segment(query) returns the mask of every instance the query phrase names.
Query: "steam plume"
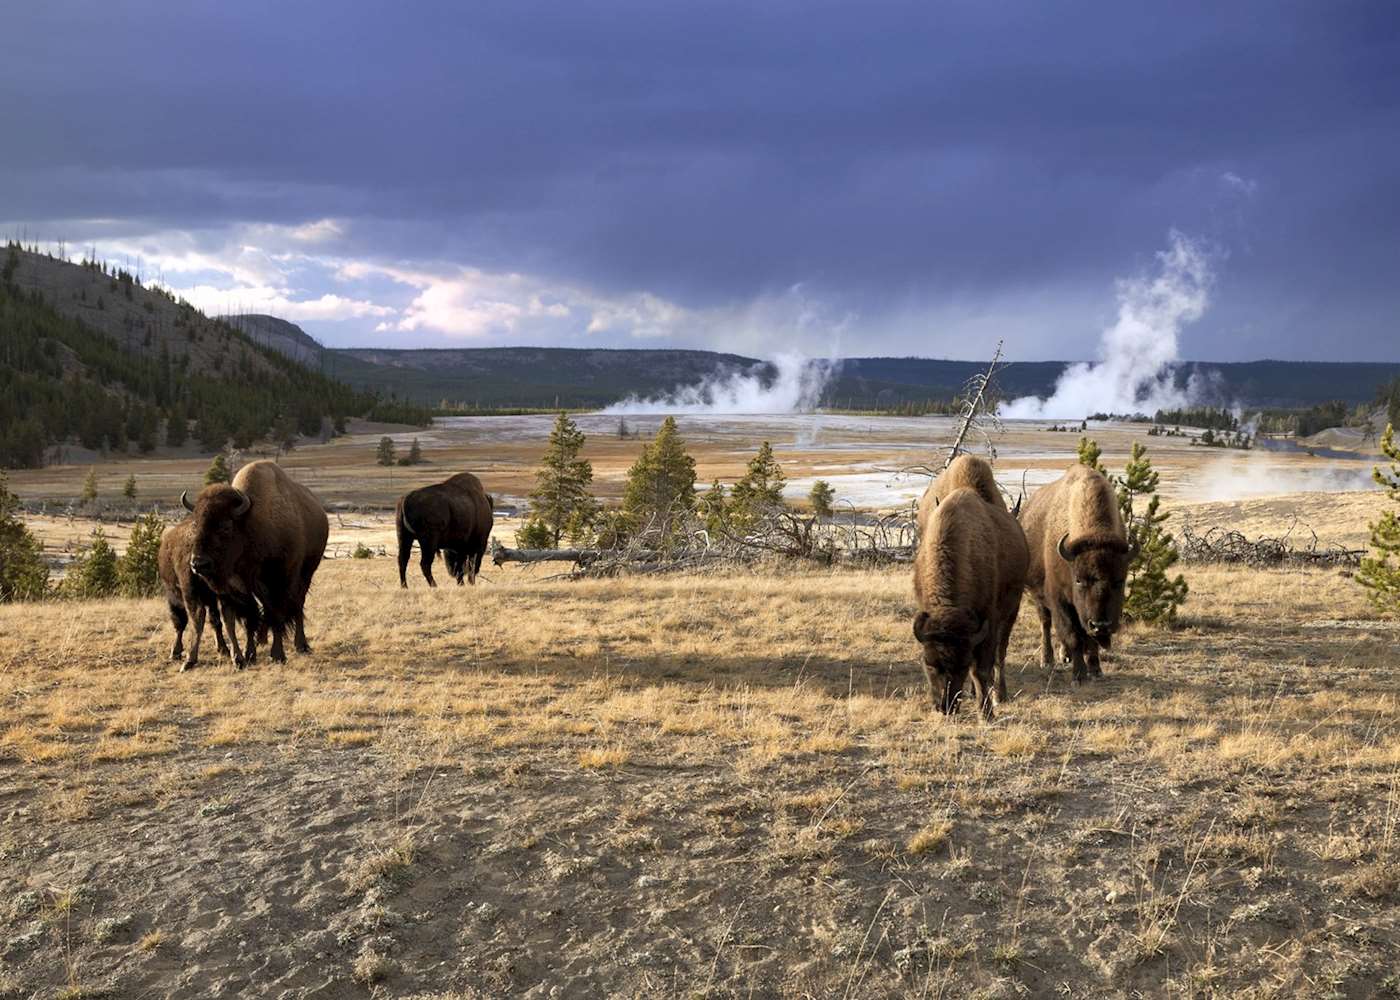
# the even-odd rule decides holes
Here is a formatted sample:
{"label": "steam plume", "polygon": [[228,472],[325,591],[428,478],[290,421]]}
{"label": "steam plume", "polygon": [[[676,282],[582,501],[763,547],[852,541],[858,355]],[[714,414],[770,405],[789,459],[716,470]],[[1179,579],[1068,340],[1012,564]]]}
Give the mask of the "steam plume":
{"label": "steam plume", "polygon": [[1071,364],[1058,380],[1050,398],[1023,397],[1002,406],[1000,413],[1005,418],[1077,419],[1096,412],[1128,414],[1187,406],[1196,388],[1193,378],[1184,391],[1175,385],[1174,364],[1178,359],[1178,335],[1183,326],[1200,318],[1207,307],[1213,278],[1205,249],[1184,235],[1172,230],[1167,249],[1158,253],[1159,269],[1157,275],[1118,281],[1118,315],[1115,324],[1103,332],[1100,362]]}
{"label": "steam plume", "polygon": [[808,359],[798,354],[780,354],[772,360],[777,374],[767,385],[757,372],[734,373],[706,378],[696,385],[681,387],[662,397],[642,398],[631,396],[606,408],[603,412],[611,414],[772,414],[806,412],[815,409],[827,384],[836,374],[838,363],[821,359]]}

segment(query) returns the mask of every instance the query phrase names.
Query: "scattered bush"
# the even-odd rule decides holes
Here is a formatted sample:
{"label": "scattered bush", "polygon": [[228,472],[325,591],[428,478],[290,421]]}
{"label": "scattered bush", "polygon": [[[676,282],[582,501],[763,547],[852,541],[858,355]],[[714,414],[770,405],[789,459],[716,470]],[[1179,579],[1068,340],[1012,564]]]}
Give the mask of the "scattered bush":
{"label": "scattered bush", "polygon": [[5,475],[0,471],[0,603],[19,600],[34,600],[42,598],[48,589],[48,565],[43,561],[40,543],[17,516],[18,497],[9,491]]}
{"label": "scattered bush", "polygon": [[156,595],[160,590],[158,563],[161,534],[165,526],[160,516],[153,511],[138,519],[132,530],[128,546],[117,564],[118,588],[122,595],[130,597],[147,597]]}
{"label": "scattered bush", "polygon": [[[1372,553],[1363,559],[1356,577],[1378,609],[1386,613],[1400,614],[1400,509],[1385,511],[1377,522],[1370,525]],[[1381,442],[1382,452],[1390,462],[1388,470],[1380,465],[1373,467],[1373,478],[1385,491],[1388,498],[1400,505],[1400,444],[1396,444],[1393,424],[1387,426]]]}

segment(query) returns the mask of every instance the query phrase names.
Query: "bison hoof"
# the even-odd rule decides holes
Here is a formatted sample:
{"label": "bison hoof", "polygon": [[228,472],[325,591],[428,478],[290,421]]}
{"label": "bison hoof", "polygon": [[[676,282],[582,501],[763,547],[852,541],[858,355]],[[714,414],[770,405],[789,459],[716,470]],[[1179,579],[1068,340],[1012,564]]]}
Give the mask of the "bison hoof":
{"label": "bison hoof", "polygon": [[187,659],[182,662],[178,672],[182,672],[193,669],[197,666],[197,661],[192,659]]}

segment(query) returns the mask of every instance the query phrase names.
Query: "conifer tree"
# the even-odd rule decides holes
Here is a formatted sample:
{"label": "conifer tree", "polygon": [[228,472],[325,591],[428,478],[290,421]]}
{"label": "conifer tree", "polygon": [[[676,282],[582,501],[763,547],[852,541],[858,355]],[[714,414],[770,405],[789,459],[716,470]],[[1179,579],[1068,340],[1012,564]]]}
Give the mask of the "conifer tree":
{"label": "conifer tree", "polygon": [[35,600],[44,596],[48,586],[48,568],[42,557],[42,546],[17,515],[19,498],[9,491],[5,475],[0,471],[0,603],[19,600]]}
{"label": "conifer tree", "polygon": [[98,486],[95,466],[90,468],[84,480],[81,495],[81,501],[84,503],[90,503],[96,500],[98,493]]}
{"label": "conifer tree", "polygon": [[1093,469],[1107,476],[1107,471],[1100,460],[1102,452],[1096,441],[1081,436],[1078,445],[1078,462]]}
{"label": "conifer tree", "polygon": [[221,451],[216,453],[204,476],[204,485],[210,485],[218,483],[230,483],[231,477],[225,453]]}
{"label": "conifer tree", "polygon": [[421,447],[418,439],[416,436],[412,441],[408,456],[408,465],[414,465],[421,464],[423,460]]}
{"label": "conifer tree", "polygon": [[80,551],[69,567],[61,586],[61,595],[75,599],[96,599],[109,596],[116,592],[118,585],[117,555],[106,538],[102,527],[98,526],[93,532],[91,543]]}
{"label": "conifer tree", "polygon": [[816,480],[813,485],[808,498],[816,515],[820,517],[831,517],[834,513],[835,492],[829,483],[824,480]]}
{"label": "conifer tree", "polygon": [[764,441],[755,457],[748,463],[746,474],[733,486],[729,507],[730,520],[742,529],[750,526],[767,513],[784,507],[782,493],[785,483],[785,476],[775,458],[770,442]]}
{"label": "conifer tree", "polygon": [[720,480],[716,478],[707,492],[698,499],[697,506],[700,514],[704,517],[706,529],[712,533],[718,532],[722,529],[727,514],[728,506],[725,489]]}
{"label": "conifer tree", "polygon": [[629,470],[622,505],[626,526],[633,532],[647,528],[656,531],[663,546],[670,542],[680,519],[695,506],[695,461],[687,454],[674,417],[667,416],[652,442],[644,446],[641,455]]}
{"label": "conifer tree", "polygon": [[588,491],[592,480],[591,462],[578,456],[587,438],[565,412],[560,412],[557,417],[536,480],[536,488],[530,493],[531,511],[526,524],[517,535],[518,544],[534,548],[557,547],[567,528],[572,524],[575,530],[583,530],[597,514],[600,506]]}
{"label": "conifer tree", "polygon": [[396,458],[396,452],[393,440],[387,436],[382,436],[378,444],[376,454],[376,460],[378,465],[385,466],[391,466],[395,464]]}
{"label": "conifer tree", "polygon": [[129,499],[135,499],[137,495],[136,479],[133,473],[127,479],[123,487],[123,496]]}
{"label": "conifer tree", "polygon": [[160,541],[164,526],[158,514],[152,511],[137,520],[132,530],[126,550],[118,561],[117,572],[119,590],[125,597],[146,597],[155,595],[160,587],[158,568]]}
{"label": "conifer tree", "polygon": [[[1385,511],[1378,521],[1370,525],[1372,553],[1362,560],[1356,579],[1366,589],[1373,604],[1383,613],[1400,614],[1400,509]],[[1396,443],[1394,424],[1388,424],[1381,441],[1382,452],[1388,460],[1389,468],[1384,470],[1379,464],[1373,468],[1373,478],[1385,491],[1386,497],[1400,505],[1400,444]]]}
{"label": "conifer tree", "polygon": [[[1134,442],[1124,476],[1116,481],[1118,501],[1133,556],[1128,571],[1124,613],[1130,621],[1169,622],[1175,619],[1177,608],[1187,598],[1188,586],[1183,576],[1168,577],[1168,571],[1180,558],[1173,538],[1162,526],[1169,515],[1159,513],[1160,497],[1157,493],[1159,474],[1153,469],[1145,447],[1139,442]],[[1135,509],[1140,499],[1147,499],[1146,507],[1139,514]]]}

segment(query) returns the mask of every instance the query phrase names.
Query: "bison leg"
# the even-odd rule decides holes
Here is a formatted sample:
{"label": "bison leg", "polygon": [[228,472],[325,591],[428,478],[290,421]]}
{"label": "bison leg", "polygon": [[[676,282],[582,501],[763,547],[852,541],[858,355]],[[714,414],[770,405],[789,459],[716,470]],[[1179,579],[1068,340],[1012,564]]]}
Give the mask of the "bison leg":
{"label": "bison leg", "polygon": [[183,646],[184,632],[188,619],[188,615],[184,607],[171,602],[168,606],[171,621],[175,631],[175,638],[170,654],[170,660],[179,661],[183,656]]}
{"label": "bison leg", "polygon": [[406,589],[406,569],[410,559],[413,542],[413,537],[401,525],[398,532],[398,565],[401,587]]}
{"label": "bison leg", "polygon": [[1100,664],[1099,645],[1097,641],[1089,636],[1084,642],[1088,655],[1088,671],[1091,676],[1101,678],[1103,674]]}
{"label": "bison leg", "polygon": [[[235,670],[242,670],[248,662],[253,651],[252,634],[253,625],[245,616],[242,609],[230,598],[218,598],[221,604],[223,625],[227,632],[228,639],[227,650]],[[240,620],[244,622],[249,632],[249,652],[245,653],[240,645],[237,632],[237,625]]]}
{"label": "bison leg", "polygon": [[997,672],[995,667],[998,643],[989,637],[975,652],[975,661],[972,673],[974,690],[977,699],[979,711],[983,721],[990,722],[994,719],[994,694]]}
{"label": "bison leg", "polygon": [[304,612],[300,609],[295,613],[294,624],[295,628],[294,635],[294,647],[297,652],[303,654],[307,654],[311,653],[311,649],[307,641],[304,628]]}
{"label": "bison leg", "polygon": [[1037,603],[1037,610],[1040,618],[1042,635],[1041,654],[1041,665],[1049,669],[1054,667],[1056,662],[1052,642],[1052,611],[1047,607]]}
{"label": "bison leg", "polygon": [[993,696],[996,704],[1000,705],[1005,703],[1008,699],[1005,678],[1005,667],[1007,651],[1012,630],[1013,619],[1009,622],[1004,622],[1000,639],[997,645],[997,655],[995,665],[995,675]]}
{"label": "bison leg", "polygon": [[197,667],[199,654],[205,622],[206,606],[200,602],[195,605],[192,617],[192,636],[189,651],[181,667],[181,671]]}
{"label": "bison leg", "polygon": [[435,549],[420,541],[420,566],[423,574],[430,587],[437,587],[436,583],[432,573],[432,565],[437,553]]}
{"label": "bison leg", "polygon": [[475,553],[474,556],[469,556],[469,564],[471,568],[468,577],[470,584],[474,586],[475,580],[480,572],[481,564],[484,554],[484,548]]}
{"label": "bison leg", "polygon": [[208,604],[208,614],[220,655],[227,657],[229,653],[229,649],[225,640],[223,622],[218,603],[216,599]]}

